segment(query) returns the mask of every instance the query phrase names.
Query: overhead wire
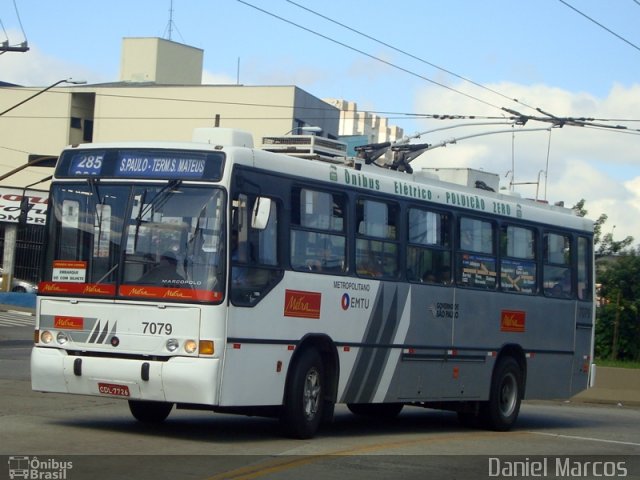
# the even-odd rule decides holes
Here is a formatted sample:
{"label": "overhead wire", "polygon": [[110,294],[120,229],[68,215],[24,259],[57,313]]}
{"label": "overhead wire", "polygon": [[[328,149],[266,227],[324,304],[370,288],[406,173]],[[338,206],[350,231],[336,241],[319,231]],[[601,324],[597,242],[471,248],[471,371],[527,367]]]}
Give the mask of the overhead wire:
{"label": "overhead wire", "polygon": [[16,15],[18,22],[19,25],[25,41],[26,42],[28,41],[26,33],[23,27],[16,0],[13,0],[14,10],[15,8]]}
{"label": "overhead wire", "polygon": [[[598,126],[619,131],[632,129],[622,125],[615,126],[591,124],[588,122],[612,122],[617,121],[640,122],[640,119],[615,119],[584,117],[558,117],[539,109],[535,109],[546,117],[525,115],[515,110],[504,108],[500,109],[511,116],[500,116],[456,114],[422,113],[409,112],[369,110],[366,112],[395,119],[409,118],[418,118],[440,120],[459,120],[463,119],[476,120],[519,120],[523,122],[530,120],[555,123],[559,126],[563,125],[578,126]],[[95,96],[140,100],[180,102],[217,105],[227,105],[245,107],[293,109],[322,112],[332,111],[336,108],[329,105],[322,107],[298,106],[268,103],[227,101],[136,95],[128,95],[99,92]],[[286,119],[290,117],[234,117],[228,119],[276,120]],[[95,117],[99,119],[152,119],[156,117],[126,117],[115,116],[111,117]],[[208,119],[213,117],[163,117],[167,119]],[[30,90],[26,87],[5,86],[1,88],[11,90]],[[35,118],[32,116],[10,115],[9,118]],[[66,92],[52,90],[48,93],[57,94],[65,94]],[[312,119],[316,118],[321,119],[326,118],[321,115],[317,117],[310,115],[306,118]],[[60,118],[64,117],[40,116],[37,118]],[[360,112],[354,112],[355,116]]]}
{"label": "overhead wire", "polygon": [[330,37],[271,12],[252,4],[244,0],[237,0],[238,2],[250,7],[265,14],[312,34],[377,61],[438,86],[446,89],[493,108],[500,110],[501,107],[492,103],[449,86],[425,76],[369,53]]}
{"label": "overhead wire", "polygon": [[[294,106],[290,104],[285,105],[281,104],[249,102],[195,99],[172,97],[165,97],[138,95],[128,95],[100,92],[95,94],[98,96],[120,98],[128,98],[140,100],[183,102],[188,103],[229,105],[249,107],[293,109],[302,110],[323,112],[334,111],[335,107],[328,105],[326,107],[318,106],[318,107],[299,105]],[[442,120],[461,119],[505,119],[505,116],[471,115],[445,114],[422,113],[408,112],[367,110],[368,113],[387,116],[415,117],[430,118]],[[23,91],[30,88],[6,86],[2,88]],[[66,94],[66,92],[53,90],[48,93],[57,93]]]}
{"label": "overhead wire", "polygon": [[390,44],[338,21],[291,0],[287,0],[287,2],[310,13],[342,27],[350,31],[413,59],[437,69],[450,75],[501,97],[507,100],[512,101],[532,109],[536,109],[535,108],[515,98],[510,97],[500,92],[450,70],[435,64],[404,50]]}
{"label": "overhead wire", "polygon": [[[490,102],[473,95],[466,93],[425,76],[417,73],[352,46],[288,19],[252,4],[245,0],[237,0],[237,1],[258,11],[272,17],[336,44],[356,52],[387,65],[463,96],[491,107],[501,110],[517,117],[522,124],[530,120],[550,123],[557,128],[566,125],[583,127],[587,125],[616,130],[629,130],[628,127],[618,125],[612,126],[590,123],[593,119],[586,120],[581,118],[567,117],[560,117],[546,112],[539,108],[535,108],[501,94],[500,95],[542,113],[544,117],[525,115],[512,109],[504,107],[500,107]],[[370,39],[377,41],[372,37],[333,20],[304,7],[299,7],[328,20],[338,24]],[[297,6],[300,5],[290,0],[286,0],[290,3]],[[383,43],[390,48],[397,48]],[[413,56],[407,52],[401,51],[403,53]],[[564,3],[564,0],[559,0]]]}
{"label": "overhead wire", "polygon": [[582,16],[600,27],[616,37],[629,45],[639,51],[640,51],[640,47],[623,37],[604,25],[594,19],[588,15],[579,10],[564,0],[558,0],[558,1],[574,11]]}

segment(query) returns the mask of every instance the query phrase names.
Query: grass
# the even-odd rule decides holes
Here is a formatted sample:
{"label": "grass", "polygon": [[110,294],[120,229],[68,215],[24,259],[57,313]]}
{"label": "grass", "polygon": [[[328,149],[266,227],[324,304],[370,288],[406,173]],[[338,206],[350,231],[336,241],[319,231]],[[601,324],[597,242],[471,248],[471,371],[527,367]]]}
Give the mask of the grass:
{"label": "grass", "polygon": [[640,361],[631,361],[613,360],[597,358],[595,362],[597,366],[605,367],[626,368],[636,369],[640,369]]}

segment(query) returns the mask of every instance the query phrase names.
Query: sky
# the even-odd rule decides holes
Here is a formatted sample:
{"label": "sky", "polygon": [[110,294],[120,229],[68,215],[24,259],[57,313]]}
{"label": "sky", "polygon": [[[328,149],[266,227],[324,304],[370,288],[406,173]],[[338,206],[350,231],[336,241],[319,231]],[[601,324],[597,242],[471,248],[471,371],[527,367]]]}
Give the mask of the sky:
{"label": "sky", "polygon": [[[602,233],[613,233],[616,241],[632,235],[640,245],[640,28],[640,0],[395,0],[326,0],[322,2],[273,0],[112,0],[108,2],[19,0],[0,0],[0,40],[13,45],[28,40],[29,52],[0,54],[0,80],[27,86],[46,86],[62,78],[84,79],[90,84],[118,80],[122,37],[162,37],[204,49],[203,84],[296,85],[318,98],[339,98],[356,102],[359,109],[377,112],[409,135],[437,130],[420,136],[418,141],[435,144],[481,133],[487,134],[430,151],[412,163],[414,168],[473,168],[500,174],[501,186],[529,198],[535,197],[572,206],[584,198],[589,217],[609,216]],[[626,126],[626,130],[568,126],[546,130],[551,124],[530,119],[524,127],[505,125],[510,115],[503,107],[529,116],[546,117],[538,109],[558,117],[600,118],[597,124]],[[460,116],[452,120],[434,119],[435,114]],[[0,137],[0,145],[9,146],[10,140]]]}

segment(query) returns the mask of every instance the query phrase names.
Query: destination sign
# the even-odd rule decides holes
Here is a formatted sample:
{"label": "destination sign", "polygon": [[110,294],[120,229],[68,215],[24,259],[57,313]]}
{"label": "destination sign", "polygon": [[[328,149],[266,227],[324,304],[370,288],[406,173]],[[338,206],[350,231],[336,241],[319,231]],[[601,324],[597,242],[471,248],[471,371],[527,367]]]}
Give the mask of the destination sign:
{"label": "destination sign", "polygon": [[182,149],[138,148],[115,148],[111,149],[96,149],[66,150],[61,157],[56,170],[56,177],[90,177],[113,178],[166,179],[199,180],[210,180],[217,181],[221,179],[224,162],[224,153]]}
{"label": "destination sign", "polygon": [[202,155],[184,156],[178,156],[170,152],[164,153],[154,152],[152,155],[145,151],[128,151],[119,153],[118,161],[115,172],[116,176],[131,176],[149,178],[182,178],[197,179],[202,178],[205,170],[205,160]]}

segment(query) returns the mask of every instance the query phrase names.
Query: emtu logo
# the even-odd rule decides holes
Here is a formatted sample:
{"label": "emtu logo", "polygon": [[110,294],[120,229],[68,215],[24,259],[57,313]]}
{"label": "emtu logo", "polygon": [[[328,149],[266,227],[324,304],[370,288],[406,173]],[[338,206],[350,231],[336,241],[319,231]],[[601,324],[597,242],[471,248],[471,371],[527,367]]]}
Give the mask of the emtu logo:
{"label": "emtu logo", "polygon": [[344,293],[341,300],[341,305],[342,309],[346,311],[347,310],[349,309],[351,301],[350,302],[350,297],[348,293]]}

